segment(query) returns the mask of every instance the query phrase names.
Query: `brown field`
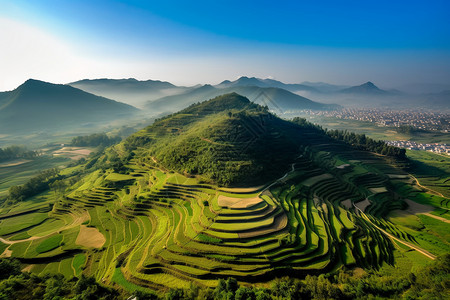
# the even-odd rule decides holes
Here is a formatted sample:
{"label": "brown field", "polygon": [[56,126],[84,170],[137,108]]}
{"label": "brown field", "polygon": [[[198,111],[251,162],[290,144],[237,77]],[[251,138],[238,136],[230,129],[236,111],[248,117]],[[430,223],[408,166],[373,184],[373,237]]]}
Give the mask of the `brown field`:
{"label": "brown field", "polygon": [[364,212],[366,208],[370,205],[371,205],[370,199],[369,201],[367,198],[365,200],[357,203],[355,203],[355,206],[360,209],[360,210]]}
{"label": "brown field", "polygon": [[346,209],[349,210],[351,207],[352,209],[352,203],[350,199],[345,199],[347,200],[341,201],[342,206]]}
{"label": "brown field", "polygon": [[375,194],[379,193],[383,193],[388,191],[387,190],[386,187],[379,187],[377,188],[369,188],[370,191]]}
{"label": "brown field", "polygon": [[338,169],[343,169],[350,166],[350,164],[343,164],[336,167]]}
{"label": "brown field", "polygon": [[263,201],[262,199],[258,197],[248,198],[236,198],[220,195],[219,194],[218,201],[219,206],[224,207],[239,209],[240,208],[247,208]]}
{"label": "brown field", "polygon": [[62,147],[62,148],[53,152],[54,157],[55,156],[64,156],[68,157],[73,160],[77,160],[85,157],[89,155],[92,151],[92,150],[86,148],[80,147]]}
{"label": "brown field", "polygon": [[84,225],[80,225],[80,231],[78,235],[76,240],[76,244],[89,248],[98,248],[102,247],[106,240],[104,236],[99,232],[97,228],[93,227],[88,227]]}

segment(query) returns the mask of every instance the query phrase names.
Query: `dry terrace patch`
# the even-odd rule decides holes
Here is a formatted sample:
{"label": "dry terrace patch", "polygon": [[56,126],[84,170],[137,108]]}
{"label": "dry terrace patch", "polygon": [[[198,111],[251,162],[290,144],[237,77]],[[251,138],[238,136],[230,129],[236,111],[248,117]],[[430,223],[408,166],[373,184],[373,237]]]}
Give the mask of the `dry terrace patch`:
{"label": "dry terrace patch", "polygon": [[219,206],[224,207],[232,208],[233,209],[237,209],[248,208],[252,206],[262,202],[263,201],[262,199],[258,197],[248,198],[238,198],[230,197],[222,195],[219,195],[218,200],[218,202]]}
{"label": "dry terrace patch", "polygon": [[365,212],[365,210],[370,204],[371,206],[371,204],[370,200],[366,198],[365,200],[357,203],[355,203],[355,206],[361,210],[361,211]]}
{"label": "dry terrace patch", "polygon": [[336,167],[338,169],[343,169],[350,166],[350,164],[343,164]]}
{"label": "dry terrace patch", "polygon": [[341,204],[348,210],[352,208],[352,201],[349,199],[345,199],[347,200],[341,201]]}
{"label": "dry terrace patch", "polygon": [[76,244],[89,248],[98,248],[102,247],[106,240],[104,236],[100,233],[98,229],[94,227],[88,227],[84,225],[80,225],[80,231],[78,235],[76,240]]}
{"label": "dry terrace patch", "polygon": [[86,148],[80,147],[62,147],[62,148],[53,152],[54,157],[55,156],[66,156],[73,160],[77,160],[84,157],[88,156],[92,151],[92,150]]}
{"label": "dry terrace patch", "polygon": [[382,193],[387,192],[387,188],[385,187],[377,187],[375,188],[369,188],[370,191],[375,194],[380,193]]}

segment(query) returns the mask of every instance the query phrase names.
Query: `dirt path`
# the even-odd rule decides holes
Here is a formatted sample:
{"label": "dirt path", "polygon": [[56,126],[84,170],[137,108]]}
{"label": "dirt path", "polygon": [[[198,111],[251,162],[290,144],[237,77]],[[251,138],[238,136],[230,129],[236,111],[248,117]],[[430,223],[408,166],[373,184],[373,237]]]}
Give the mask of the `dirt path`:
{"label": "dirt path", "polygon": [[422,188],[429,191],[433,194],[437,195],[444,198],[448,198],[446,197],[441,193],[431,189],[432,188],[426,187],[420,184],[419,180],[414,176],[411,174],[409,175],[415,180],[417,185]]}
{"label": "dirt path", "polygon": [[10,247],[6,248],[2,254],[0,254],[0,257],[11,257],[12,253],[11,249],[10,251],[9,248]]}
{"label": "dirt path", "polygon": [[430,213],[420,213],[422,214],[433,218],[441,221],[446,223],[450,223],[450,220],[446,219],[442,217],[437,216]]}
{"label": "dirt path", "polygon": [[363,211],[359,209],[355,204],[354,206],[355,208],[360,211],[361,215],[376,228],[390,238],[399,242],[403,244],[412,249],[413,249],[427,257],[435,261],[436,257],[436,256],[427,251],[408,242],[402,240],[398,238],[387,232],[373,223],[372,222],[364,213]]}
{"label": "dirt path", "polygon": [[[40,237],[34,236],[33,237],[27,238],[27,239],[11,241],[10,240],[6,240],[0,237],[0,242],[5,243],[3,244],[8,244],[10,245],[18,243],[30,241],[42,238],[44,237]],[[52,232],[51,234],[53,234]]]}

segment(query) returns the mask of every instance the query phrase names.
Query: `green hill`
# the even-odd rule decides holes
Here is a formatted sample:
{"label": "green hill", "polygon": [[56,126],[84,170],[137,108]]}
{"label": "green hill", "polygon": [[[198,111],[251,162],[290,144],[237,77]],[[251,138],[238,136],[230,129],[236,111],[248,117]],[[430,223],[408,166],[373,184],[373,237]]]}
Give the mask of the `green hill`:
{"label": "green hill", "polygon": [[185,109],[180,112],[157,121],[152,125],[132,136],[128,140],[131,145],[136,138],[150,141],[143,145],[146,154],[153,157],[166,168],[189,174],[200,174],[222,185],[244,185],[264,183],[279,176],[287,170],[289,164],[295,157],[301,141],[298,137],[298,126],[292,123],[278,118],[269,113],[266,108],[252,103],[246,98],[235,93],[231,93],[217,97],[208,101]]}
{"label": "green hill", "polygon": [[1,132],[10,134],[17,131],[27,131],[46,130],[70,126],[79,126],[84,123],[94,123],[110,121],[117,119],[129,117],[139,111],[131,106],[105,98],[93,95],[78,89],[69,86],[44,82],[30,79],[13,91],[0,93],[0,130]]}

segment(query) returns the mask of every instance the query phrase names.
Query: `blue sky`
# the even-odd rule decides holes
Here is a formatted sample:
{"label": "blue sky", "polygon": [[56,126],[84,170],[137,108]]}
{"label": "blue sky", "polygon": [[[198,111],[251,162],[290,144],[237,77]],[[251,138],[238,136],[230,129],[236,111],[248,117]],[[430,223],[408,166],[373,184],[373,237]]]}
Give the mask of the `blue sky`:
{"label": "blue sky", "polygon": [[450,2],[444,1],[223,1],[61,1],[50,0],[30,1],[0,1],[0,73],[0,90],[11,89],[30,77],[55,82],[63,83],[85,78],[107,77],[114,78],[134,77],[140,79],[159,79],[185,85],[200,83],[217,83],[225,79],[234,79],[242,75],[273,78],[288,82],[317,81],[353,85],[370,80],[383,87],[396,87],[417,82],[446,84],[450,82]]}

